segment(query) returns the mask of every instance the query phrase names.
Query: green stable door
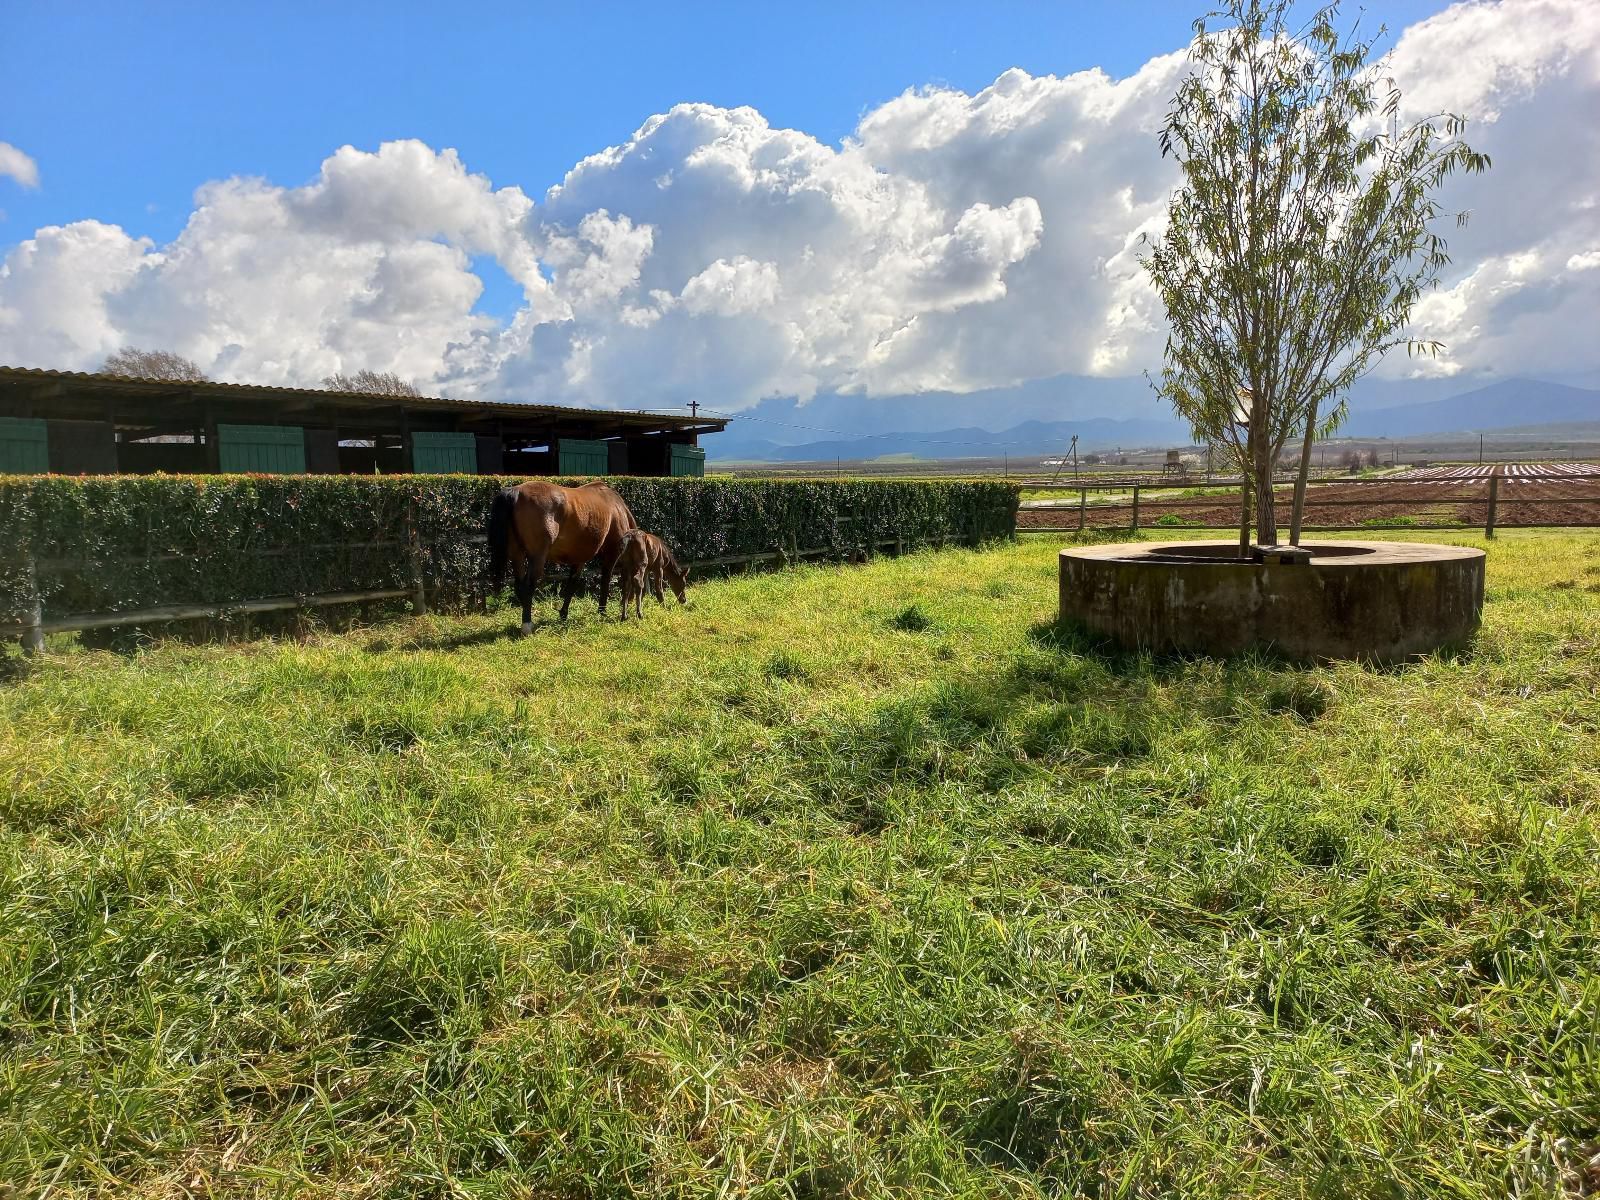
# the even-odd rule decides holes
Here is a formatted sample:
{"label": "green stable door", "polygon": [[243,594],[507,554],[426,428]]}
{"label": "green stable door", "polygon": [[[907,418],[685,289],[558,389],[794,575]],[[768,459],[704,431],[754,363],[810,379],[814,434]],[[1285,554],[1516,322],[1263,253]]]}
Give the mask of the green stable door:
{"label": "green stable door", "polygon": [[558,475],[596,476],[609,474],[610,454],[608,441],[600,440],[559,439],[557,443],[558,459]]}
{"label": "green stable door", "polygon": [[703,477],[705,473],[705,452],[703,448],[673,444],[670,449],[670,476],[675,477]]}
{"label": "green stable door", "polygon": [[474,434],[467,432],[423,432],[411,433],[413,474],[478,474],[477,440]]}
{"label": "green stable door", "polygon": [[0,474],[41,474],[49,472],[48,436],[46,422],[42,419],[14,418],[0,418]]}
{"label": "green stable door", "polygon": [[223,473],[278,473],[301,474],[306,472],[304,432],[300,426],[280,426],[217,424],[219,470]]}

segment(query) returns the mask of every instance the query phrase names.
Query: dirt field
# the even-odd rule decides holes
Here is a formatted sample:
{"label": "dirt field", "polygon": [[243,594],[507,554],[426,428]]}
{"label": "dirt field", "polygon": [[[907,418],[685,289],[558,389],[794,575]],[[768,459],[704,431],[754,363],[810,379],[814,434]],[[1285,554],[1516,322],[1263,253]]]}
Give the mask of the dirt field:
{"label": "dirt field", "polygon": [[[1486,522],[1491,473],[1499,472],[1497,523],[1498,527],[1600,525],[1600,465],[1582,463],[1439,467],[1420,469],[1368,482],[1352,481],[1315,484],[1308,493],[1307,525],[1311,527],[1414,526],[1445,525],[1481,526]],[[1167,526],[1227,529],[1238,521],[1238,495],[1220,489],[1216,497],[1147,498],[1140,503],[1140,527]],[[1019,528],[1052,528],[1077,525],[1076,497],[1063,496],[1057,508],[1025,508],[1018,517]],[[1131,523],[1130,503],[1122,496],[1113,503],[1095,504],[1093,492],[1084,520],[1089,528],[1113,528]],[[1292,488],[1278,488],[1279,522],[1288,522]]]}

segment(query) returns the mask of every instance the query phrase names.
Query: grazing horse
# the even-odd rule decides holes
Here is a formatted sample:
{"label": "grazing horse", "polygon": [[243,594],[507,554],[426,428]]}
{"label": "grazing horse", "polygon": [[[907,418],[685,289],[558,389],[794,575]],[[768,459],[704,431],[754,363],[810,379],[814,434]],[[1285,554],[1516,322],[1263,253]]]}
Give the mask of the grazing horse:
{"label": "grazing horse", "polygon": [[581,572],[590,561],[597,561],[601,571],[600,612],[605,612],[612,577],[625,534],[638,525],[620,494],[604,483],[592,482],[576,487],[563,487],[538,480],[502,490],[492,502],[487,529],[492,593],[503,587],[507,562],[511,565],[517,595],[522,605],[522,634],[532,633],[532,593],[550,565],[565,564],[571,572],[562,589],[561,619],[566,619],[570,604],[581,583]]}
{"label": "grazing horse", "polygon": [[642,618],[642,599],[647,590],[652,591],[659,603],[664,603],[663,580],[670,583],[681,604],[686,601],[685,589],[689,569],[679,566],[672,552],[661,539],[643,530],[635,529],[624,535],[622,550],[618,561],[623,597],[622,620],[626,619],[629,603],[633,604],[637,616]]}

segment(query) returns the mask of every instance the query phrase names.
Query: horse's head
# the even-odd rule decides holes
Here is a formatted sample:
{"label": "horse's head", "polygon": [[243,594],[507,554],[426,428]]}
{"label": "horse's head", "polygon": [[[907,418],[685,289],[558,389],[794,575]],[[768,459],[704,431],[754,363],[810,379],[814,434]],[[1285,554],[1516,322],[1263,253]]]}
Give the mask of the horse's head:
{"label": "horse's head", "polygon": [[690,569],[679,565],[675,558],[669,551],[666,556],[663,573],[669,585],[681,604],[686,603],[686,587]]}

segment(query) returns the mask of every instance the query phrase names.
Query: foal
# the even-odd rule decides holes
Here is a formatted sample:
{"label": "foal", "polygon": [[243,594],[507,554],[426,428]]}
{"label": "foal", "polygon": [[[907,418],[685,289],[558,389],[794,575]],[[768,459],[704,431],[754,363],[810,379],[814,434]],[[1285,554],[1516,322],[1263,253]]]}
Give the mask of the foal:
{"label": "foal", "polygon": [[636,528],[623,535],[621,552],[618,559],[623,595],[622,620],[626,619],[629,603],[633,603],[636,616],[642,619],[642,598],[647,590],[652,591],[659,602],[664,603],[663,581],[670,585],[681,604],[686,600],[685,588],[689,570],[679,565],[672,552],[657,536]]}

